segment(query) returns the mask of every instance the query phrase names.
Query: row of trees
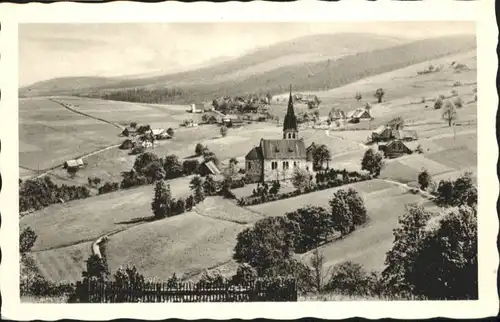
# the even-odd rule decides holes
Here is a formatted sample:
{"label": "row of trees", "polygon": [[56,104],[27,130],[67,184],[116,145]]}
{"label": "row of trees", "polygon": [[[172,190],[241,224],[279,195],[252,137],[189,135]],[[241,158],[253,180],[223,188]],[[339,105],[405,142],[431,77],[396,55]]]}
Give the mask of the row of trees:
{"label": "row of trees", "polygon": [[[379,88],[375,91],[374,95],[377,99],[377,102],[380,103],[381,103],[383,98],[385,94],[385,90],[383,88]],[[361,93],[356,91],[355,98],[358,102],[362,100],[363,97]],[[368,102],[367,104],[369,105]]]}
{"label": "row of trees", "polygon": [[138,88],[132,88],[130,89],[126,89],[106,92],[92,93],[83,96],[91,97],[108,100],[132,102],[149,103],[165,103],[170,102],[181,99],[186,97],[186,93],[182,90],[174,88],[158,88],[154,89]]}
{"label": "row of trees", "polygon": [[33,210],[38,210],[53,204],[65,202],[73,200],[86,198],[90,196],[90,190],[84,186],[80,186],[58,185],[53,182],[49,176],[43,176],[45,177],[20,182],[19,193],[19,207],[21,212]]}
{"label": "row of trees", "polygon": [[362,198],[354,189],[340,190],[335,193],[330,201],[330,210],[315,206],[306,206],[289,213],[284,216],[271,217],[260,220],[251,228],[247,228],[238,235],[233,257],[238,263],[246,263],[255,268],[259,275],[266,275],[266,272],[280,266],[284,262],[291,260],[294,252],[301,253],[308,251],[327,241],[331,235],[337,233],[344,236],[354,231],[356,226],[363,225],[369,219]]}

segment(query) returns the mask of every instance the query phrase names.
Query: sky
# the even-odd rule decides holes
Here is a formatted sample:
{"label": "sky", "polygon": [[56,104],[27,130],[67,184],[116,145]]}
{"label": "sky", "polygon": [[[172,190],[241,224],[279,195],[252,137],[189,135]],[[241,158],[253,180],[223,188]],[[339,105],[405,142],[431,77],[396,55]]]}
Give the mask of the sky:
{"label": "sky", "polygon": [[475,34],[475,25],[471,22],[421,22],[313,23],[171,23],[119,24],[23,24],[19,26],[19,80],[21,87],[40,81],[58,77],[79,76],[114,76],[157,73],[170,73],[198,67],[226,57],[236,57],[258,48],[306,35],[350,32],[373,33],[379,35],[412,39],[417,39],[457,34]]}

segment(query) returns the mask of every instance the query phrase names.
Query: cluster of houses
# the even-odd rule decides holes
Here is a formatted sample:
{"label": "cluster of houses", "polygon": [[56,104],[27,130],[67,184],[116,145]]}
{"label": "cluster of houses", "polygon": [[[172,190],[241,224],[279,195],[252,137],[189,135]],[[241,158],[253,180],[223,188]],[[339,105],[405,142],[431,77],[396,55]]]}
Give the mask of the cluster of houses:
{"label": "cluster of houses", "polygon": [[129,139],[125,140],[120,147],[122,149],[130,149],[136,147],[149,148],[153,147],[154,141],[157,140],[164,140],[172,138],[165,129],[158,128],[152,129],[145,131],[139,131],[139,129],[135,127],[129,126],[122,131],[122,136],[129,137]]}
{"label": "cluster of houses", "polygon": [[373,118],[369,110],[370,109],[362,108],[357,108],[346,113],[340,109],[332,108],[330,112],[329,113],[328,118],[330,121],[343,120],[347,120],[355,122],[361,120],[369,120]]}
{"label": "cluster of houses", "polygon": [[403,121],[401,120],[395,122],[391,122],[387,125],[382,125],[372,132],[371,141],[378,143],[378,149],[388,158],[394,158],[413,153],[418,151],[419,144],[417,143],[418,136],[416,131],[403,129]]}

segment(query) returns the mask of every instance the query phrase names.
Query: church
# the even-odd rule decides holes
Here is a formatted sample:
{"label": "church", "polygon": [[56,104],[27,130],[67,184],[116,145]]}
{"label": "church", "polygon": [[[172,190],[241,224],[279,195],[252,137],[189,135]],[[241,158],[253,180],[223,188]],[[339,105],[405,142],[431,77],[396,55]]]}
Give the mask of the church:
{"label": "church", "polygon": [[314,143],[306,149],[303,138],[300,138],[298,129],[297,120],[294,110],[291,86],[287,112],[284,119],[283,126],[283,139],[261,139],[260,144],[249,151],[245,158],[245,163],[246,175],[254,181],[258,181],[263,182],[267,181],[292,179],[296,168],[312,171],[312,152]]}

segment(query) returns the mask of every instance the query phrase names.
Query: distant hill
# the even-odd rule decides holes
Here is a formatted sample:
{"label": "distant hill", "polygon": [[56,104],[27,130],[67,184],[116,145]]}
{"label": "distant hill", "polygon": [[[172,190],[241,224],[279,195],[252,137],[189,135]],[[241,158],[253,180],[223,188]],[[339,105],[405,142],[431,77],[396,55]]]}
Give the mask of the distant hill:
{"label": "distant hill", "polygon": [[336,34],[308,36],[269,46],[228,61],[190,71],[158,76],[134,78],[119,77],[113,78],[85,77],[75,77],[61,78],[45,81],[20,89],[20,96],[63,95],[76,95],[99,97],[101,92],[118,91],[129,88],[170,88],[181,91],[182,95],[167,98],[166,102],[178,103],[184,101],[209,100],[221,95],[238,95],[263,92],[282,93],[291,83],[297,91],[322,90],[338,87],[365,77],[374,75],[444,56],[472,50],[476,47],[475,36],[452,36],[414,41],[410,43],[406,40],[369,34]]}

